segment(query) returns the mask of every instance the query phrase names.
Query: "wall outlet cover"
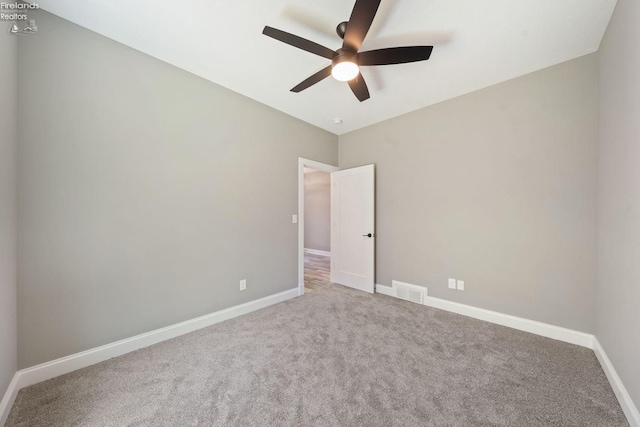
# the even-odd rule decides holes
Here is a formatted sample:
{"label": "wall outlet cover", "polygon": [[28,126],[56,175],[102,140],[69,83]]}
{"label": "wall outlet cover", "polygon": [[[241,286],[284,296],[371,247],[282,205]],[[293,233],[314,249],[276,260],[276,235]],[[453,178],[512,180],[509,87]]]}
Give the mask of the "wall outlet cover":
{"label": "wall outlet cover", "polygon": [[464,290],[465,288],[464,281],[462,280],[457,280],[457,289],[460,290]]}
{"label": "wall outlet cover", "polygon": [[448,281],[448,288],[452,289],[456,289],[456,280],[451,278],[449,278]]}

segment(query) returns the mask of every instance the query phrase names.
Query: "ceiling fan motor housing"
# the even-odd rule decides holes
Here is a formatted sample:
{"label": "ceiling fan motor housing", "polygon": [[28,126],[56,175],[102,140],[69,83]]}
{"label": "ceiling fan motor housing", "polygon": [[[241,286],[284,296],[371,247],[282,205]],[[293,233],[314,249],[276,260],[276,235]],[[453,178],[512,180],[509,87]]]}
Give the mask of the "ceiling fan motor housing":
{"label": "ceiling fan motor housing", "polygon": [[333,66],[343,62],[348,62],[357,63],[357,54],[353,52],[343,49],[338,49],[335,53],[334,57],[332,61]]}

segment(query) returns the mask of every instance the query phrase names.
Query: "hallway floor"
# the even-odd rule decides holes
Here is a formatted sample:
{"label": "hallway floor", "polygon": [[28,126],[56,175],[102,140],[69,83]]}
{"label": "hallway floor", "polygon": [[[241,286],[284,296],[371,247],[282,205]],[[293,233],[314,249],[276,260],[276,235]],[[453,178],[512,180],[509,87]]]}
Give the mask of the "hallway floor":
{"label": "hallway floor", "polygon": [[330,263],[331,259],[330,256],[317,255],[305,253],[304,258],[304,265],[305,269],[304,274],[305,292],[312,292],[322,287],[327,287],[330,283]]}

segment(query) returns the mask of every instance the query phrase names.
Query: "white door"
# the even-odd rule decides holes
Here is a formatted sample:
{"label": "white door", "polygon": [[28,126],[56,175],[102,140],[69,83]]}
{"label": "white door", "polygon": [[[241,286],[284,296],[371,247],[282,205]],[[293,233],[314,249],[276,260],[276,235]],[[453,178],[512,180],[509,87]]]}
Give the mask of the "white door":
{"label": "white door", "polygon": [[332,189],[331,206],[331,281],[340,284],[374,294],[374,261],[375,251],[374,209],[375,205],[374,182],[374,164],[360,167],[333,172],[331,180]]}

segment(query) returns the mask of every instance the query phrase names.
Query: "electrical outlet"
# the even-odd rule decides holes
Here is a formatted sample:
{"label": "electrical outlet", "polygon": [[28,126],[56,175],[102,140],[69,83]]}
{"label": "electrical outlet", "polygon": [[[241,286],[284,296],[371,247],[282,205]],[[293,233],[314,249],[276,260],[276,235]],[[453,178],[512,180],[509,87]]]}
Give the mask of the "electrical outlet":
{"label": "electrical outlet", "polygon": [[464,291],[464,281],[462,280],[457,280],[457,289],[460,290]]}
{"label": "electrical outlet", "polygon": [[240,283],[239,287],[240,291],[246,290],[247,282],[247,280],[245,279],[241,280],[240,279]]}
{"label": "electrical outlet", "polygon": [[452,278],[449,278],[448,281],[448,288],[452,289],[456,289],[456,280]]}

